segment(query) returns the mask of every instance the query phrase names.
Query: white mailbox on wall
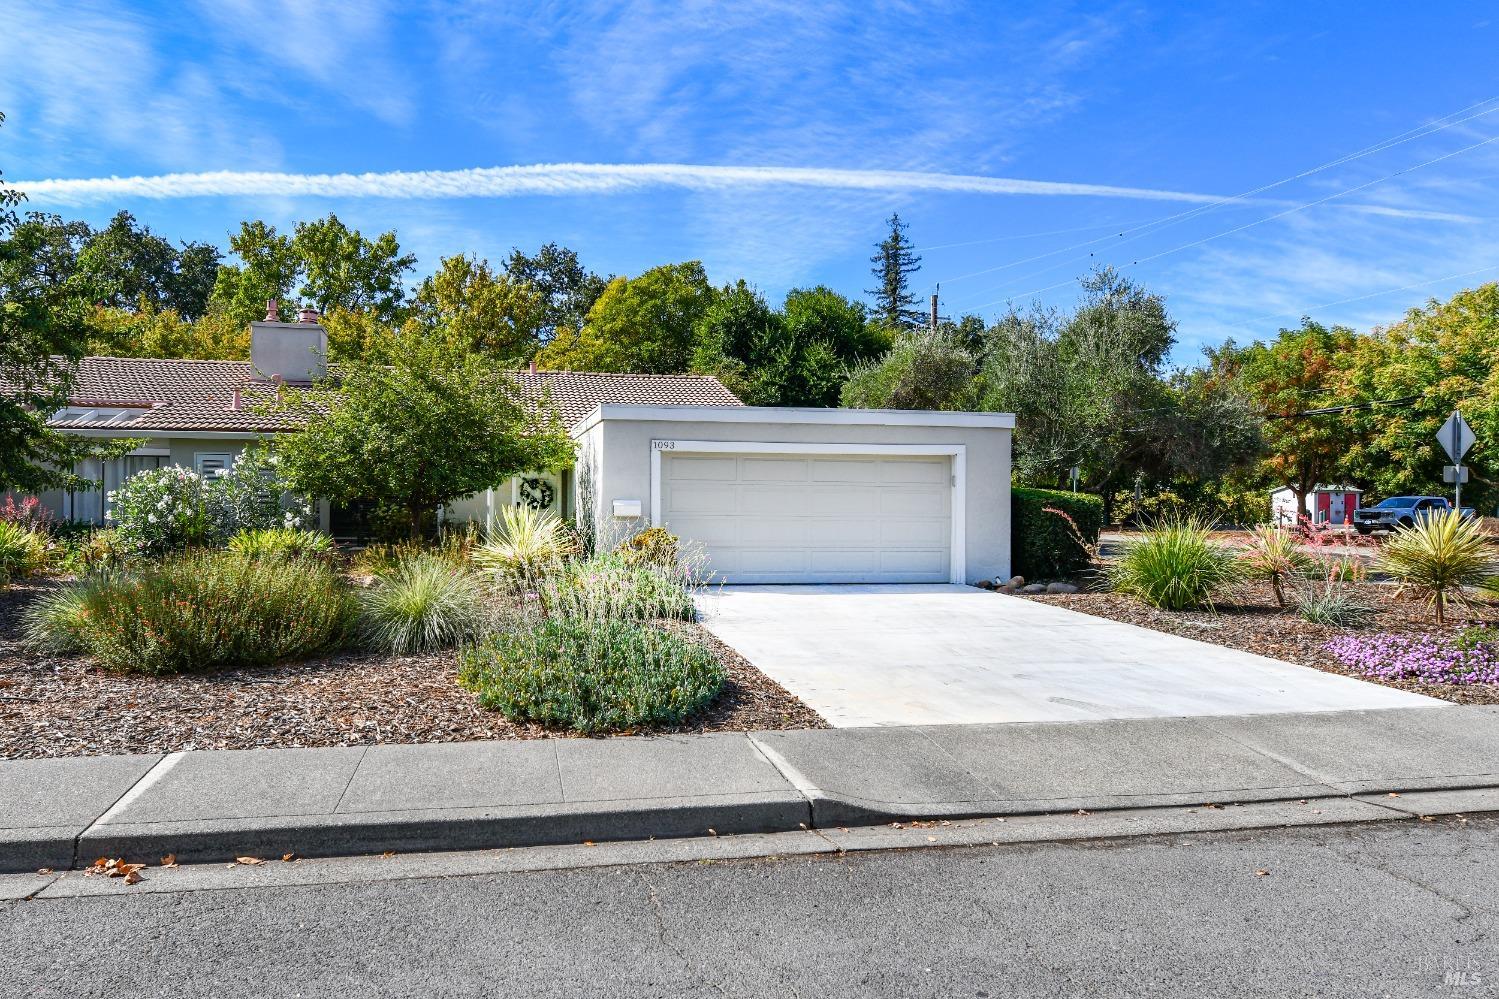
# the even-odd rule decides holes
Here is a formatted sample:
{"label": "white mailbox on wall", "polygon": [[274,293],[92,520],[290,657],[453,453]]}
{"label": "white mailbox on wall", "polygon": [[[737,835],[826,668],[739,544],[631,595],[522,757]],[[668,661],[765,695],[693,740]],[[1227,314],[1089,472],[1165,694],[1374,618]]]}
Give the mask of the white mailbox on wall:
{"label": "white mailbox on wall", "polygon": [[612,514],[614,518],[625,519],[639,519],[642,515],[642,501],[638,499],[614,499],[612,503]]}

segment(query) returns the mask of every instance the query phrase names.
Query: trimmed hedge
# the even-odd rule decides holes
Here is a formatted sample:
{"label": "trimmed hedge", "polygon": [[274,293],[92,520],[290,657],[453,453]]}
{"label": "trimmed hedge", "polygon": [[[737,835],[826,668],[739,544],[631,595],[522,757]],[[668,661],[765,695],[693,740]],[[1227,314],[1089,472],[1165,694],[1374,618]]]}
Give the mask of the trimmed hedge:
{"label": "trimmed hedge", "polygon": [[[1090,566],[1091,555],[1078,536],[1089,546],[1096,546],[1103,523],[1103,503],[1100,497],[1090,494],[1021,487],[1012,488],[1012,570],[1030,580],[1072,576]],[[1047,511],[1048,507],[1066,512],[1076,525],[1076,533],[1063,516]]]}

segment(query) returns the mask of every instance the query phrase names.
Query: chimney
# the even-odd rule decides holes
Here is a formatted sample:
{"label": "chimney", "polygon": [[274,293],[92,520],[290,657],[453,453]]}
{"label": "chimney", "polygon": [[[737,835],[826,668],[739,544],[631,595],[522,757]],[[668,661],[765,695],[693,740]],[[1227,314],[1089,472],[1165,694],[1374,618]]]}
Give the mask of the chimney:
{"label": "chimney", "polygon": [[327,334],[314,312],[303,310],[295,323],[268,320],[251,324],[251,360],[255,378],[297,384],[308,384],[327,376]]}
{"label": "chimney", "polygon": [[233,390],[231,406],[231,410],[239,412],[242,408],[242,390],[240,386],[236,386]]}
{"label": "chimney", "polygon": [[310,307],[304,307],[297,313],[297,322],[300,324],[316,324],[319,320],[319,316],[317,312]]}
{"label": "chimney", "polygon": [[529,373],[533,375],[537,374],[538,370],[538,366],[535,357],[532,357],[529,363]]}
{"label": "chimney", "polygon": [[264,321],[269,322],[279,322],[279,307],[277,299],[269,299],[266,304],[266,313]]}

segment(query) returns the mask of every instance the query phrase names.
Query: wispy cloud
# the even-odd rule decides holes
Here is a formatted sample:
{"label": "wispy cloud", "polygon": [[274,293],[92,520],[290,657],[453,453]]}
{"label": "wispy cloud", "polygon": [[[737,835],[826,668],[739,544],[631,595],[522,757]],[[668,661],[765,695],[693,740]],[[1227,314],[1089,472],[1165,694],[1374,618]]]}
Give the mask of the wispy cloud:
{"label": "wispy cloud", "polygon": [[[1225,202],[1223,195],[1123,186],[913,171],[774,166],[735,166],[658,163],[636,164],[571,164],[524,165],[439,171],[319,174],[219,171],[152,176],[51,179],[14,182],[34,200],[76,205],[129,197],[161,200],[197,197],[309,197],[425,199],[597,195],[665,188],[712,192],[762,188],[813,188],[874,192],[945,192],[982,195],[1088,197],[1205,204]],[[1377,205],[1349,205],[1341,207],[1372,214],[1453,221],[1475,221],[1470,216]]]}

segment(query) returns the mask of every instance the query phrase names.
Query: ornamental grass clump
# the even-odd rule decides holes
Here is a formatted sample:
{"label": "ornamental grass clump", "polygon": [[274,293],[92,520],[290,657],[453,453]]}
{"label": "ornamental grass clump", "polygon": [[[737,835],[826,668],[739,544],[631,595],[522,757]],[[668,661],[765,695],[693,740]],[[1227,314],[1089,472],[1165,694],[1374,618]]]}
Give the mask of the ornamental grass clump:
{"label": "ornamental grass clump", "polygon": [[1213,592],[1243,577],[1237,554],[1212,541],[1210,525],[1194,517],[1182,519],[1163,519],[1148,527],[1138,539],[1128,542],[1119,558],[1106,569],[1105,577],[1113,589],[1136,597],[1154,607],[1167,610],[1188,610],[1212,606]]}
{"label": "ornamental grass clump", "polygon": [[692,595],[695,584],[690,570],[684,566],[668,569],[614,551],[585,560],[565,563],[541,586],[540,595],[543,609],[554,617],[606,620],[645,621],[664,618],[694,621],[696,615]]}
{"label": "ornamental grass clump", "polygon": [[129,572],[84,579],[69,594],[52,597],[37,614],[34,641],[75,644],[109,670],[155,674],[267,665],[280,661],[303,658],[336,648],[348,638],[354,621],[355,604],[346,584],[327,567],[308,561],[274,562],[248,559],[227,552],[201,552],[138,565]]}
{"label": "ornamental grass clump", "polygon": [[488,607],[483,582],[470,568],[454,565],[449,559],[427,552],[406,557],[359,594],[362,635],[374,648],[395,653],[412,653],[455,647],[482,634],[488,622]]}
{"label": "ornamental grass clump", "polygon": [[50,592],[27,607],[22,616],[22,630],[24,643],[30,650],[57,655],[72,655],[88,652],[86,637],[90,623],[85,610],[91,601],[98,598],[97,591],[115,584],[110,575],[102,573],[83,577],[77,582]]}
{"label": "ornamental grass clump", "polygon": [[513,721],[567,729],[586,734],[626,731],[647,726],[680,724],[712,702],[725,684],[725,670],[708,647],[657,626],[619,620],[547,618],[493,636],[460,654],[460,683],[476,693],[480,706],[499,711]]}
{"label": "ornamental grass clump", "polygon": [[1376,557],[1374,567],[1399,581],[1401,592],[1409,591],[1425,598],[1434,608],[1437,625],[1444,624],[1446,607],[1449,602],[1466,600],[1466,588],[1492,588],[1494,581],[1494,565],[1487,538],[1479,521],[1465,517],[1456,511],[1437,511],[1421,516],[1411,527],[1398,527]]}
{"label": "ornamental grass clump", "polygon": [[12,579],[23,578],[40,571],[47,566],[51,545],[49,537],[44,530],[29,525],[0,519],[0,587],[7,586]]}
{"label": "ornamental grass clump", "polygon": [[262,529],[242,530],[230,538],[227,545],[228,550],[247,558],[276,560],[299,559],[325,559],[331,556],[333,549],[332,537],[316,531],[280,527]]}
{"label": "ornamental grass clump", "polygon": [[1399,634],[1385,633],[1366,636],[1341,636],[1328,642],[1324,648],[1339,663],[1361,674],[1386,680],[1409,680],[1437,684],[1499,684],[1499,635],[1487,627],[1473,627],[1454,634]]}

